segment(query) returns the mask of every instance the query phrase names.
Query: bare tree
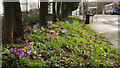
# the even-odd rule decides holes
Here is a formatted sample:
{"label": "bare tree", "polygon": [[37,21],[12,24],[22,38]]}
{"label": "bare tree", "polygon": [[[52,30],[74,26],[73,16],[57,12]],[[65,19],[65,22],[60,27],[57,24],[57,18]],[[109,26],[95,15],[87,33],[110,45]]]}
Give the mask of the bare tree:
{"label": "bare tree", "polygon": [[2,43],[5,44],[14,42],[15,39],[19,38],[23,38],[24,36],[24,32],[22,22],[22,15],[20,7],[20,5],[19,1],[17,2],[4,2],[4,21],[3,26],[2,30],[3,28],[2,37]]}
{"label": "bare tree", "polygon": [[47,21],[48,9],[48,2],[40,2],[40,7],[39,20],[39,24],[41,25],[45,25],[46,26],[47,25]]}
{"label": "bare tree", "polygon": [[53,2],[53,20],[51,20],[55,23],[57,21],[56,16],[56,8],[54,7],[56,7],[55,3],[57,2]]}
{"label": "bare tree", "polygon": [[58,20],[59,20],[63,19],[61,17],[61,12],[60,14],[61,8],[61,2],[57,2],[57,16]]}

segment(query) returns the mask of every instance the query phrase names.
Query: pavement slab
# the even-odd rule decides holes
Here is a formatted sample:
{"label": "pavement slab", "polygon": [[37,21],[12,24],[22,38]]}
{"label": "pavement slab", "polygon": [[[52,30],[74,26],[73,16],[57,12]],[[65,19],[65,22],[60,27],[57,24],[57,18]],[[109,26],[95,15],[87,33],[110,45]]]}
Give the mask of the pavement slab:
{"label": "pavement slab", "polygon": [[[113,44],[112,47],[118,49],[120,52],[120,44],[119,46],[120,40],[117,38],[120,37],[120,29],[119,31],[120,27],[120,23],[117,21],[119,20],[118,17],[120,16],[116,15],[95,15],[93,18],[93,23],[90,19],[90,24],[88,24],[89,27],[93,29],[100,34],[104,34],[102,35],[106,36],[107,39],[109,39],[107,40]],[[78,16],[81,18],[82,20],[82,16]]]}

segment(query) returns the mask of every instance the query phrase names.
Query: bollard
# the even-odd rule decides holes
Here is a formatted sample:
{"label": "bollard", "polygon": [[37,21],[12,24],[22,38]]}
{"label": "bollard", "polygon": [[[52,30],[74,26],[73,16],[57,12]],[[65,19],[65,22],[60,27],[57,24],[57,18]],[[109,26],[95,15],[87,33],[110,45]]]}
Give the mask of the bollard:
{"label": "bollard", "polygon": [[86,16],[86,20],[85,24],[89,24],[90,16],[88,13]]}
{"label": "bollard", "polygon": [[89,24],[90,20],[90,16],[94,16],[94,14],[86,14],[86,20],[85,24]]}

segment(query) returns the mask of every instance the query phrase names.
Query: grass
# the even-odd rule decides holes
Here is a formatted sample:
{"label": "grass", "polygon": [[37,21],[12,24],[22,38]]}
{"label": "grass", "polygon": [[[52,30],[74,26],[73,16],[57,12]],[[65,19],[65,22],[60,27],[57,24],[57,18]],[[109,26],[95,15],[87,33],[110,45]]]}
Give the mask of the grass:
{"label": "grass", "polygon": [[2,60],[0,60],[0,67],[2,67]]}
{"label": "grass", "polygon": [[[35,17],[33,16],[31,17],[26,17],[28,18],[24,17],[23,18],[24,20],[24,24],[28,23],[28,25],[34,25],[39,21],[39,17]],[[47,20],[50,21],[52,20],[52,15],[48,15],[48,16]]]}
{"label": "grass", "polygon": [[1,61],[2,57],[1,54],[2,50],[1,41],[0,44],[0,67],[2,67],[2,59]]}
{"label": "grass", "polygon": [[[4,59],[6,60],[4,64],[4,65],[9,66],[10,66],[11,63],[17,63],[12,65],[14,68],[14,66],[18,67],[31,66],[56,66],[63,67],[76,66],[80,67],[81,66],[118,66],[119,64],[118,59],[120,58],[118,50],[111,47],[106,39],[103,35],[100,35],[88,26],[84,24],[81,20],[76,18],[71,17],[69,18],[63,20],[65,21],[60,21],[55,23],[57,24],[53,26],[49,26],[53,24],[54,23],[50,23],[48,28],[44,29],[42,28],[44,27],[37,27],[39,28],[35,31],[27,29],[29,30],[27,31],[31,33],[28,36],[28,40],[25,41],[28,43],[24,44],[24,48],[23,48],[25,53],[23,54],[22,55],[20,58],[18,52],[16,57],[15,54],[16,56],[16,51],[9,57],[6,55]],[[4,54],[10,54],[10,51],[13,50],[19,50],[14,47],[10,49],[8,49],[9,47],[8,45],[8,48],[4,48],[5,50]],[[25,56],[25,54],[26,52],[28,54]],[[37,58],[38,57],[40,58]]]}

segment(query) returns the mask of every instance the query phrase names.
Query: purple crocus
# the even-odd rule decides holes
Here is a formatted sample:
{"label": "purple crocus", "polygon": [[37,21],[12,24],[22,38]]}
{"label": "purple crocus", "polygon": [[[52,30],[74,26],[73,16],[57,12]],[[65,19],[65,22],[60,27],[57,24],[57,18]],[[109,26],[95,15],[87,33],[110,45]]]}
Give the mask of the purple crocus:
{"label": "purple crocus", "polygon": [[48,39],[51,34],[47,33],[46,33],[47,36],[48,34]]}
{"label": "purple crocus", "polygon": [[40,29],[45,30],[43,26],[40,27],[42,28]]}
{"label": "purple crocus", "polygon": [[47,32],[46,35],[50,36],[49,32],[48,34]]}
{"label": "purple crocus", "polygon": [[37,57],[33,56],[34,59]]}
{"label": "purple crocus", "polygon": [[51,21],[46,22],[49,24],[53,22]]}
{"label": "purple crocus", "polygon": [[55,33],[55,31],[54,30],[50,30],[51,33]]}
{"label": "purple crocus", "polygon": [[33,27],[35,28],[31,29],[35,32],[38,30],[37,27]]}
{"label": "purple crocus", "polygon": [[69,23],[67,20],[66,23]]}
{"label": "purple crocus", "polygon": [[13,50],[10,50],[9,52],[10,54],[13,53]]}
{"label": "purple crocus", "polygon": [[18,50],[19,54],[20,55],[24,54],[24,49],[20,49]]}
{"label": "purple crocus", "polygon": [[49,26],[54,27],[60,27],[56,25],[57,24],[53,24]]}
{"label": "purple crocus", "polygon": [[34,54],[37,54],[36,51],[33,51]]}
{"label": "purple crocus", "polygon": [[19,58],[23,55],[20,53],[19,56]]}
{"label": "purple crocus", "polygon": [[29,45],[29,46],[33,46],[34,42],[30,42]]}
{"label": "purple crocus", "polygon": [[56,35],[59,35],[59,31],[57,31]]}
{"label": "purple crocus", "polygon": [[42,55],[40,54],[38,54],[39,59]]}
{"label": "purple crocus", "polygon": [[28,55],[30,55],[30,52],[27,52]]}
{"label": "purple crocus", "polygon": [[39,25],[39,23],[36,24],[32,26],[34,27],[32,28],[36,27],[36,29]]}
{"label": "purple crocus", "polygon": [[58,36],[59,35],[59,31],[57,31],[54,35],[54,36]]}
{"label": "purple crocus", "polygon": [[28,58],[30,58],[28,54],[27,57]]}
{"label": "purple crocus", "polygon": [[18,51],[24,51],[26,49],[18,49]]}
{"label": "purple crocus", "polygon": [[18,52],[16,51],[18,50],[13,50],[14,53]]}
{"label": "purple crocus", "polygon": [[38,45],[40,43],[37,42],[36,44]]}
{"label": "purple crocus", "polygon": [[11,57],[11,56],[14,51],[12,50],[10,50],[9,53],[9,55],[7,56]]}
{"label": "purple crocus", "polygon": [[65,33],[68,31],[63,29],[61,30],[64,34]]}
{"label": "purple crocus", "polygon": [[15,50],[10,50],[9,53],[9,55],[7,56],[11,57],[11,55],[14,55],[20,58],[23,57],[24,57],[28,54],[24,53],[27,51],[24,49],[17,49],[19,50],[13,49]]}
{"label": "purple crocus", "polygon": [[28,26],[28,29],[31,30],[31,28],[32,27]]}

